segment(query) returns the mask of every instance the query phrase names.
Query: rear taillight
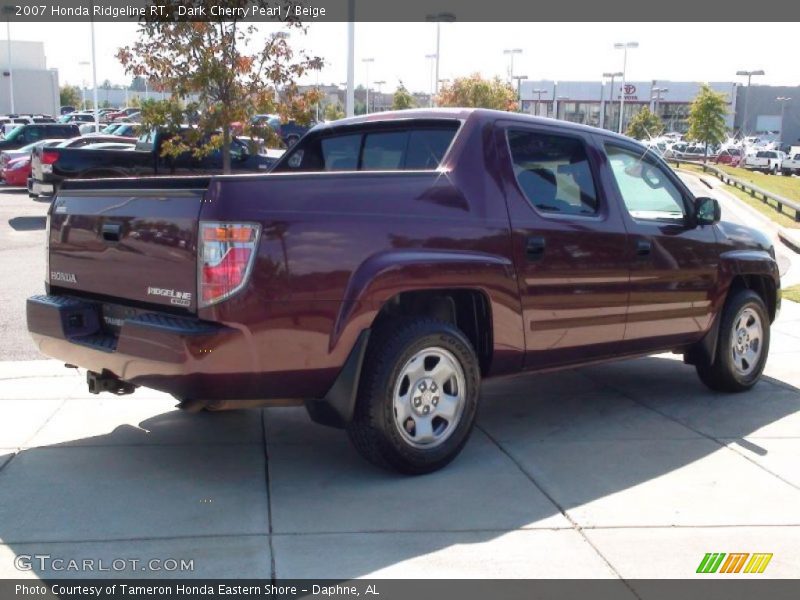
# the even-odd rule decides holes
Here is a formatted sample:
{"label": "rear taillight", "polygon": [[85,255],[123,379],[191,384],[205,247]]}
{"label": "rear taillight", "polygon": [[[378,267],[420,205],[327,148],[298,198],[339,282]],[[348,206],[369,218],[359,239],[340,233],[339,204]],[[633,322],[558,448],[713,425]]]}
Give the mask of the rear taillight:
{"label": "rear taillight", "polygon": [[209,306],[231,297],[244,287],[252,269],[257,251],[260,229],[259,224],[235,223],[201,222],[199,230],[198,273],[199,307]]}
{"label": "rear taillight", "polygon": [[41,154],[41,163],[46,164],[53,164],[58,160],[59,156],[59,152],[55,150],[43,150]]}

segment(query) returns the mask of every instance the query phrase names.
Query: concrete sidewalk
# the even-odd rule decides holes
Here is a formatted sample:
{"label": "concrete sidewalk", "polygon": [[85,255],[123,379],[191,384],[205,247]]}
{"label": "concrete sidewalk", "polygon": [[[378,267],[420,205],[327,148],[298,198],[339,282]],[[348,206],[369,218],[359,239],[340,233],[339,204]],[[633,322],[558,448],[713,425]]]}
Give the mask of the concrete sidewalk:
{"label": "concrete sidewalk", "polygon": [[[676,357],[663,355],[556,374],[520,378],[485,385],[478,427],[463,454],[445,471],[411,479],[376,470],[358,457],[342,432],[311,424],[302,409],[275,409],[192,415],[175,411],[172,398],[144,389],[129,397],[89,397],[81,374],[50,361],[0,362],[0,577],[75,576],[309,578],[401,577],[516,578],[590,577],[599,578],[692,577],[706,552],[767,552],[775,555],[762,577],[800,577],[800,306],[787,302],[774,331],[767,377],[752,392],[738,395],[712,395]],[[14,556],[50,554],[51,559],[125,561],[122,571],[56,571],[50,564],[19,572]],[[193,560],[193,571],[148,570],[151,560]]]}

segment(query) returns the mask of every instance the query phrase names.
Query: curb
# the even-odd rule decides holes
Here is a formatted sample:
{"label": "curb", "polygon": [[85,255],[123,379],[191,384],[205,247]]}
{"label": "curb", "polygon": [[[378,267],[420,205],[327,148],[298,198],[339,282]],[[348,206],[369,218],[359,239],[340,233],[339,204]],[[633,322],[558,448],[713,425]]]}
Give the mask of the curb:
{"label": "curb", "polygon": [[778,231],[778,236],[781,241],[789,248],[796,253],[800,254],[800,231],[796,234],[784,228],[780,228]]}

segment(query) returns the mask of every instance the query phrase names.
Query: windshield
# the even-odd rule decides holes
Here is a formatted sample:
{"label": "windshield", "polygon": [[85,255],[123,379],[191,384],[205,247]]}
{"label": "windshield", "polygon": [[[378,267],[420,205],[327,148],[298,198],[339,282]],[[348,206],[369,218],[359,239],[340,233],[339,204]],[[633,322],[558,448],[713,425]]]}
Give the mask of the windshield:
{"label": "windshield", "polygon": [[6,141],[13,141],[20,137],[23,128],[22,126],[18,126],[5,136]]}

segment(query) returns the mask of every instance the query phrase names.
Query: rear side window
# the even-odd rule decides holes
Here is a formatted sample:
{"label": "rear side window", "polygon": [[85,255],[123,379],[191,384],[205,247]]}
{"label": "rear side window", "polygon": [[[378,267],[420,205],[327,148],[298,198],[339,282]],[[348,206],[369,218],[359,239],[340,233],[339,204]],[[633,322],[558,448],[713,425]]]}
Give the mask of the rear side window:
{"label": "rear side window", "polygon": [[595,215],[598,211],[598,198],[585,147],[580,139],[544,133],[519,130],[509,130],[507,136],[515,174],[520,188],[527,199],[540,213],[558,215]]}
{"label": "rear side window", "polygon": [[403,169],[408,142],[409,132],[408,131],[377,133],[366,135],[363,148],[361,170],[399,170]]}
{"label": "rear side window", "polygon": [[433,170],[439,166],[458,129],[458,123],[454,121],[421,126],[381,128],[340,134],[324,132],[306,136],[276,167],[273,171],[353,171],[360,170],[383,171],[410,170]]}
{"label": "rear side window", "polygon": [[362,135],[346,135],[332,137],[321,140],[321,146],[324,168],[326,171],[349,170],[356,170],[358,165],[358,159]]}

